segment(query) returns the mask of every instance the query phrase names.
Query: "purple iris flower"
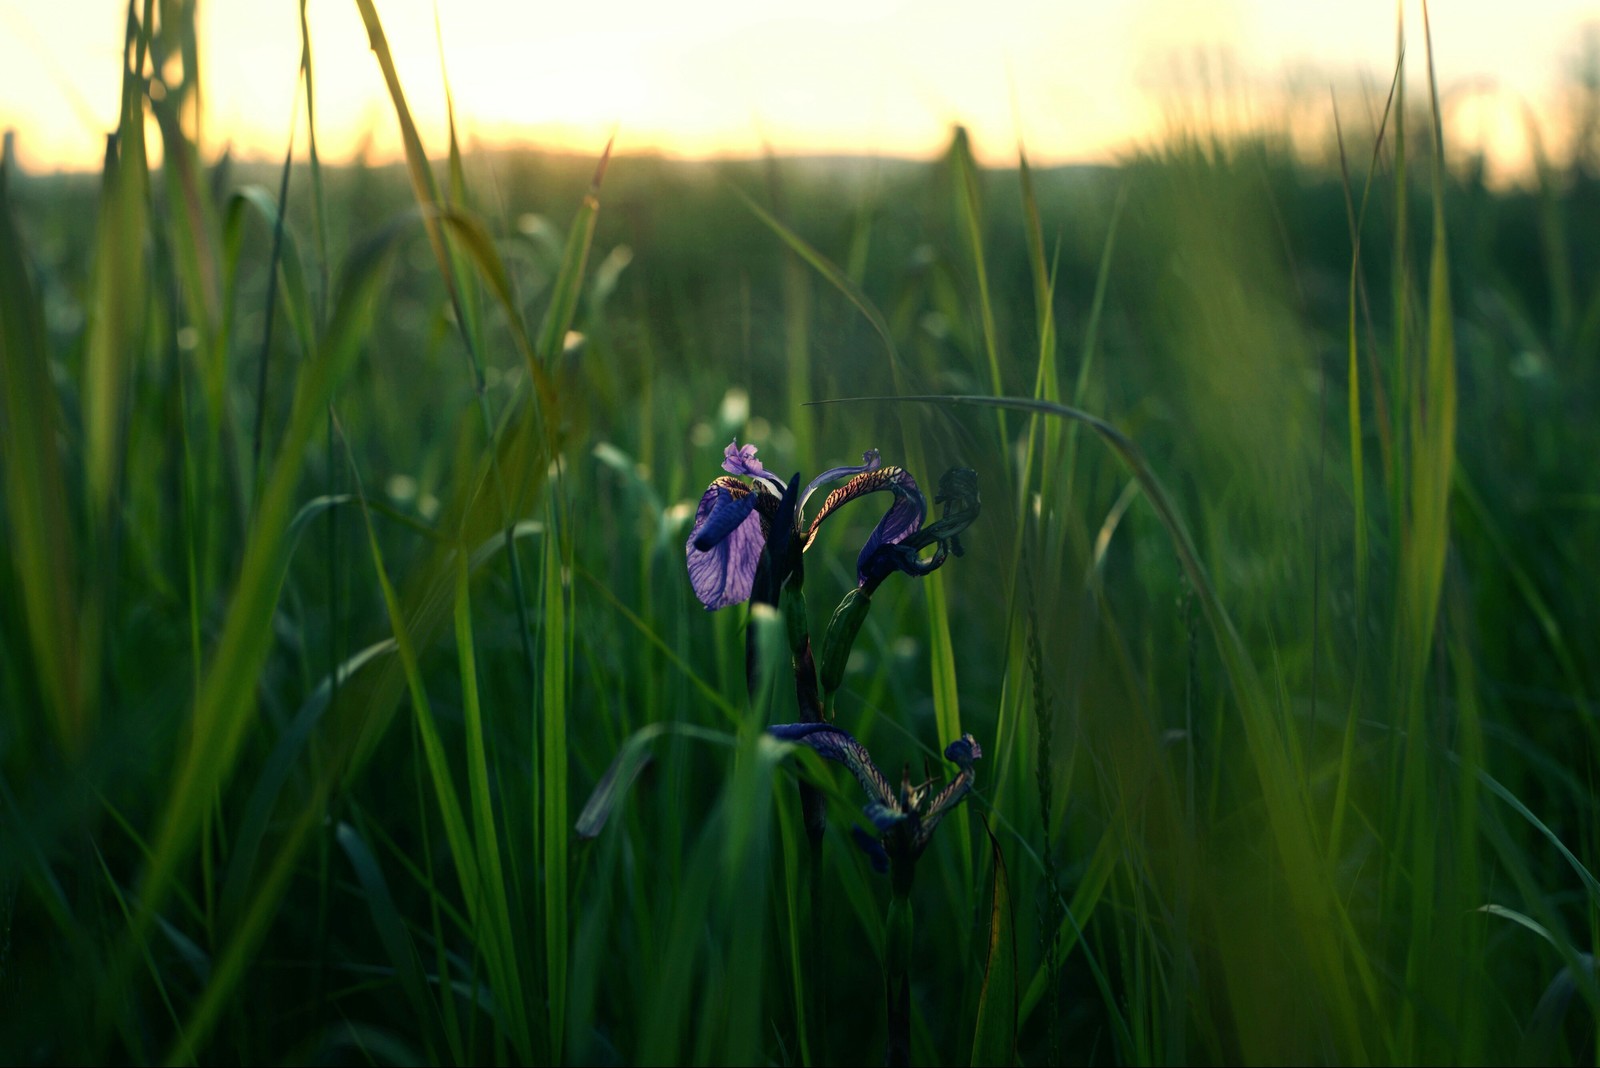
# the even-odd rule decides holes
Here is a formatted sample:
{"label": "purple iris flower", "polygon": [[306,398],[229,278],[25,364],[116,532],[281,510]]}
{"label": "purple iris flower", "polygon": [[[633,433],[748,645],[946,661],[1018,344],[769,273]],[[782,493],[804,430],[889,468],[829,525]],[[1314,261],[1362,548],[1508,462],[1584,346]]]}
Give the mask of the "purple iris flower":
{"label": "purple iris flower", "polygon": [[[750,443],[741,448],[735,439],[726,447],[722,468],[729,473],[714,480],[700,499],[685,548],[689,578],[698,598],[709,611],[743,602],[751,597],[762,553],[777,536],[774,526],[782,511],[793,511],[786,533],[798,539],[800,518],[807,501],[819,486],[851,475],[851,482],[829,496],[804,537],[808,547],[822,519],[845,501],[873,489],[901,486],[895,504],[868,541],[869,551],[886,541],[899,541],[919,527],[926,509],[910,475],[896,467],[884,467],[877,449],[864,452],[862,465],[834,467],[820,474],[795,494],[791,485],[767,471],[756,456],[756,446]],[[907,491],[915,500],[914,511],[901,509],[901,498]],[[876,478],[886,484],[858,488],[862,480]],[[792,507],[783,506],[793,492]]]}
{"label": "purple iris flower", "polygon": [[[935,502],[943,506],[941,518],[924,526],[927,510],[922,506],[917,522],[900,535],[877,542],[869,541],[858,562],[858,584],[864,594],[869,595],[891,574],[898,571],[917,577],[926,576],[941,567],[951,553],[959,557],[965,553],[958,536],[978,517],[981,504],[977,488],[976,472],[968,468],[950,468],[941,478]],[[924,560],[919,553],[930,545],[936,546],[934,553]],[[921,494],[916,493],[917,502],[921,506]]]}
{"label": "purple iris flower", "polygon": [[858,830],[854,837],[880,872],[899,868],[898,878],[910,879],[910,872],[940,821],[970,793],[975,778],[974,763],[983,757],[982,750],[971,734],[965,734],[945,748],[945,757],[961,769],[954,779],[935,792],[932,781],[913,786],[907,768],[898,792],[875,765],[865,747],[844,730],[827,723],[797,723],[769,727],[769,733],[782,740],[808,746],[824,758],[847,766],[870,798],[864,810],[881,836],[878,840]]}
{"label": "purple iris flower", "polygon": [[[893,500],[884,516],[869,536],[858,557],[857,565],[858,585],[874,588],[897,567],[889,559],[902,560],[907,558],[895,549],[914,536],[922,526],[927,514],[926,501],[910,472],[895,465],[874,469],[856,476],[843,486],[829,494],[811,524],[804,544],[809,548],[825,519],[843,505],[857,498],[873,492],[886,491],[893,495]],[[910,550],[909,560],[915,562],[915,550]]]}

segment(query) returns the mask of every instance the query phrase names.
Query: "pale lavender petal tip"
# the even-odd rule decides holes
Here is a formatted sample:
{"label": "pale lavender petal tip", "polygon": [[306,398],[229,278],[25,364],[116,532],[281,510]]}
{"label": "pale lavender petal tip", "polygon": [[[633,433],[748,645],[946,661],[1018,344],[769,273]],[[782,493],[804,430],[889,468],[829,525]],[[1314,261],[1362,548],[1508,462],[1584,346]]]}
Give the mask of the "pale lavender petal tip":
{"label": "pale lavender petal tip", "polygon": [[763,464],[756,458],[757,446],[753,444],[747,444],[741,448],[735,438],[725,449],[725,456],[722,468],[732,474],[766,478],[770,477],[765,470]]}
{"label": "pale lavender petal tip", "polygon": [[875,470],[882,466],[880,451],[874,448],[865,451],[862,457],[863,463],[858,466],[842,466],[829,469],[824,471],[808,483],[800,497],[799,508],[803,510],[807,501],[814,491],[825,484],[844,478]]}

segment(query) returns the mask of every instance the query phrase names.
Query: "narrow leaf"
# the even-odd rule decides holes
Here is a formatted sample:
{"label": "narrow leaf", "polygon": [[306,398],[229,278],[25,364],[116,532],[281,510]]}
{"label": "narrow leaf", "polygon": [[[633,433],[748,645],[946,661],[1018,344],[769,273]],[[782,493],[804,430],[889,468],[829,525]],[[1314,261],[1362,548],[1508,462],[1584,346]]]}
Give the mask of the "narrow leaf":
{"label": "narrow leaf", "polygon": [[1011,902],[1008,875],[1000,844],[985,818],[983,824],[991,846],[993,870],[991,891],[992,903],[989,940],[983,985],[980,994],[970,1063],[975,1066],[1012,1065],[1018,1062],[1017,1039],[1019,1013],[1016,936],[1014,912]]}

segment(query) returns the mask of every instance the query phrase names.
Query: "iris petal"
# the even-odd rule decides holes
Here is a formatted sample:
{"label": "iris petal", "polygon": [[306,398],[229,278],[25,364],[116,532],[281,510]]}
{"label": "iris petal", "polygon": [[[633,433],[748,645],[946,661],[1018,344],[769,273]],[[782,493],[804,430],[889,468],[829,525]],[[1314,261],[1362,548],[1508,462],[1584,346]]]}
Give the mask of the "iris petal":
{"label": "iris petal", "polygon": [[[754,508],[755,496],[747,491],[736,496],[727,486],[714,483],[702,498],[702,507],[698,510],[691,543],[694,549],[708,553],[745,520]],[[704,506],[707,499],[711,499],[711,506],[702,523],[699,516],[706,511]]]}
{"label": "iris petal", "polygon": [[797,471],[770,512],[768,552],[771,566],[771,586],[763,600],[777,606],[780,588],[793,577],[797,580],[804,579],[801,552],[794,529],[796,521],[796,490],[800,475]]}
{"label": "iris petal", "polygon": [[904,482],[895,484],[895,500],[866,542],[858,557],[858,582],[865,582],[868,563],[881,546],[898,544],[920,527],[926,515],[925,501],[909,473],[904,472]]}
{"label": "iris petal", "polygon": [[686,547],[687,569],[695,594],[709,611],[743,602],[749,598],[765,539],[760,515],[753,507],[755,495],[735,479],[717,479],[701,498]]}
{"label": "iris petal", "polygon": [[858,826],[852,826],[851,831],[854,842],[868,857],[873,868],[878,874],[888,874],[890,866],[888,855],[879,839],[873,837]]}
{"label": "iris petal", "polygon": [[964,770],[970,770],[973,764],[984,756],[981,748],[971,733],[966,733],[948,745],[944,754],[946,759],[956,764]]}
{"label": "iris petal", "polygon": [[975,778],[974,763],[983,756],[980,746],[971,734],[965,734],[948,745],[945,751],[946,758],[959,765],[962,770],[926,805],[916,837],[916,848],[923,848],[942,818],[959,805],[972,788]]}
{"label": "iris petal", "polygon": [[810,722],[776,725],[768,728],[768,732],[779,739],[805,745],[811,748],[824,758],[843,764],[852,772],[873,802],[886,807],[898,810],[892,788],[872,760],[866,749],[847,732],[830,724]]}
{"label": "iris petal", "polygon": [[757,448],[754,444],[747,444],[741,448],[735,438],[725,449],[725,455],[722,467],[731,474],[738,475],[765,476],[766,472],[761,462],[756,458]]}
{"label": "iris petal", "polygon": [[883,464],[878,449],[869,449],[863,455],[863,464],[859,466],[841,466],[826,470],[808,483],[800,496],[798,507],[802,512],[810,496],[816,489],[825,484],[847,476],[853,476],[878,469]]}
{"label": "iris petal", "polygon": [[886,832],[899,823],[904,822],[907,818],[906,814],[897,807],[890,807],[873,801],[864,807],[864,812],[874,825],[881,832]]}
{"label": "iris petal", "polygon": [[755,478],[758,485],[770,490],[777,495],[781,495],[786,487],[782,480],[766,471],[763,464],[756,458],[757,448],[754,444],[747,444],[741,448],[735,439],[725,448],[723,469],[733,475],[745,475]]}
{"label": "iris petal", "polygon": [[926,515],[926,503],[912,475],[900,466],[888,466],[875,468],[856,475],[843,486],[830,493],[810,525],[806,540],[807,548],[814,540],[823,521],[849,501],[873,492],[888,491],[894,494],[895,500],[868,540],[863,556],[870,555],[879,545],[897,543],[918,529]]}

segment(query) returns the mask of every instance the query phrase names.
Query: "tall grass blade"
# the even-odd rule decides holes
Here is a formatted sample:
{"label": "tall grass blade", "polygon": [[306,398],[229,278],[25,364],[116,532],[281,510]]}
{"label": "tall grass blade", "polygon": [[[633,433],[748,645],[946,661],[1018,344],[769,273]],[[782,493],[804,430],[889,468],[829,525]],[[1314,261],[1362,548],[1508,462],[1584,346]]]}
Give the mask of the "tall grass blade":
{"label": "tall grass blade", "polygon": [[142,84],[136,70],[125,72],[118,133],[108,141],[96,230],[96,249],[91,279],[90,314],[84,354],[83,383],[85,474],[88,509],[96,532],[97,553],[106,550],[112,500],[122,468],[130,382],[136,368],[136,354],[143,351],[146,310],[149,300],[146,248],[149,228],[149,182],[145,152]]}
{"label": "tall grass blade", "polygon": [[[1455,357],[1444,207],[1444,169],[1442,125],[1432,53],[1424,6],[1433,125],[1433,240],[1429,271],[1426,346],[1419,378],[1406,396],[1408,461],[1400,492],[1406,497],[1399,556],[1397,662],[1401,698],[1406,717],[1405,756],[1400,815],[1416,841],[1408,875],[1412,899],[1406,986],[1417,990],[1434,953],[1435,845],[1430,827],[1434,803],[1427,767],[1426,677],[1434,652],[1434,640],[1450,539],[1449,501],[1454,466],[1456,408]],[[1402,1008],[1400,1050],[1414,1055],[1415,1003],[1409,999]],[[1409,284],[1404,273],[1397,283],[1397,316],[1408,313]],[[1402,240],[1396,269],[1407,271]],[[1397,340],[1405,340],[1401,323]],[[1403,204],[1404,188],[1396,190]],[[1397,344],[1397,356],[1407,351]]]}
{"label": "tall grass blade", "polygon": [[[170,1050],[164,1062],[169,1066],[190,1063],[189,1048],[202,1049],[219,1022],[219,1017],[233,1004],[237,989],[276,916],[275,910],[296,870],[300,852],[312,829],[320,825],[325,817],[325,809],[312,802],[297,812],[285,832],[285,845],[262,873],[255,886],[255,894],[233,932],[231,940],[218,955],[210,978],[183,1026],[182,1033],[186,1040]],[[134,920],[135,935],[142,936],[145,923],[141,917],[149,911],[147,905]]]}
{"label": "tall grass blade", "polygon": [[368,36],[370,47],[380,67],[399,125],[407,172],[416,202],[424,208],[423,221],[430,245],[453,304],[458,307],[458,320],[464,321],[459,308],[459,293],[443,231],[433,210],[440,206],[441,199],[418,132],[405,98],[388,42],[372,0],[355,0]]}
{"label": "tall grass blade", "polygon": [[612,142],[608,141],[568,234],[559,271],[554,282],[551,299],[539,331],[537,352],[546,363],[555,359],[564,350],[566,335],[573,322],[583,290],[587,262],[593,241],[599,208],[599,195],[612,150]]}
{"label": "tall grass blade", "polygon": [[269,385],[269,373],[278,289],[279,272],[277,267],[282,253],[295,139],[291,133],[281,172],[273,230],[272,249],[268,266],[268,282],[256,387],[256,405],[252,431],[251,472],[253,490],[259,484]]}
{"label": "tall grass blade", "polygon": [[[148,943],[142,939],[139,947],[149,974],[168,1017],[177,1032],[177,1042],[185,1054],[185,1063],[192,1064],[198,1063],[194,1049],[179,1019],[166,983]],[[113,896],[125,923],[133,926],[133,912],[122,889],[117,883],[98,846],[92,848],[102,876]]]}
{"label": "tall grass blade", "polygon": [[[1030,167],[1025,153],[1019,147],[1019,174],[1028,258],[1033,285],[1036,325],[1039,342],[1039,351],[1034,386],[1034,398],[1053,401],[1061,400],[1057,360],[1057,332],[1054,295],[1057,263],[1046,263],[1043,230]],[[1039,426],[1031,427],[1022,469],[1017,480],[1019,510],[1025,507],[1034,472],[1037,454],[1041,447]],[[1044,429],[1044,451],[1050,454],[1055,424],[1048,424]]]}
{"label": "tall grass blade", "polygon": [[817,1050],[825,1049],[825,1016],[810,1007],[821,1002],[824,994],[824,974],[818,962],[822,960],[818,911],[821,906],[816,893],[819,858],[813,854],[802,859],[802,842],[805,838],[804,818],[799,809],[798,795],[775,784],[783,899],[779,931],[784,935],[789,966],[788,975],[793,995],[793,1026],[797,1037],[801,1064],[818,1064]]}
{"label": "tall grass blade", "polygon": [[[1358,304],[1367,314],[1369,361],[1376,369],[1377,348],[1361,263],[1361,247],[1367,213],[1391,112],[1403,75],[1403,55],[1396,63],[1384,109],[1379,119],[1358,209],[1352,201],[1342,131],[1336,106],[1333,111],[1339,144],[1342,185],[1351,245],[1351,266],[1348,286],[1346,319],[1348,418],[1353,513],[1354,594],[1357,616],[1365,619],[1368,611],[1371,558],[1369,543],[1371,520],[1368,513],[1358,330]],[[1367,660],[1366,645],[1358,637],[1351,711],[1346,723],[1330,829],[1328,856],[1339,857],[1342,846],[1355,749],[1356,726],[1359,718]],[[1375,423],[1381,445],[1383,471],[1392,469],[1392,429],[1382,382],[1374,371],[1369,384],[1372,392]]]}
{"label": "tall grass blade", "polygon": [[1409,255],[1409,190],[1407,174],[1406,100],[1404,70],[1405,43],[1403,12],[1397,12],[1396,64],[1398,73],[1394,91],[1392,154],[1395,222],[1391,259],[1391,349],[1389,394],[1393,405],[1391,435],[1396,445],[1391,454],[1391,465],[1387,473],[1391,520],[1397,533],[1401,532],[1405,516],[1403,497],[1406,484],[1407,428],[1404,421],[1411,406],[1411,369],[1408,362],[1413,283]]}
{"label": "tall grass blade", "polygon": [[634,732],[626,741],[593,789],[574,825],[574,831],[580,839],[593,839],[602,832],[619,804],[623,801],[637,778],[652,758],[650,752],[656,740],[666,735],[676,735],[700,741],[729,746],[735,745],[736,738],[728,733],[704,729],[688,723],[661,722],[647,725]]}
{"label": "tall grass blade", "polygon": [[[1119,226],[1128,199],[1128,186],[1119,188],[1112,210],[1096,274],[1095,287],[1085,331],[1071,402],[1072,406],[1081,406],[1085,401],[1100,339],[1101,323]],[[1073,422],[1066,429],[1067,438],[1065,468],[1067,478],[1065,492],[1068,499],[1073,499],[1076,484],[1078,423]]]}
{"label": "tall grass blade", "polygon": [[[801,405],[813,395],[813,364],[811,348],[811,319],[813,312],[811,280],[806,263],[791,249],[784,254],[782,270],[782,309],[788,402],[793,415],[790,421],[796,435],[796,455],[806,459],[815,459],[809,415]],[[846,275],[858,284],[862,276],[857,266],[865,263],[872,227],[870,213],[857,213]],[[774,216],[781,217],[786,214],[777,161],[770,151],[766,155]]]}
{"label": "tall grass blade", "polygon": [[1409,538],[1402,542],[1402,587],[1401,594],[1403,655],[1408,659],[1408,688],[1419,687],[1430,654],[1450,536],[1449,503],[1455,463],[1455,432],[1457,405],[1454,334],[1449,282],[1449,257],[1444,211],[1444,171],[1442,123],[1429,37],[1429,72],[1434,121],[1433,200],[1433,240],[1430,260],[1427,344],[1421,394],[1410,407],[1412,459],[1408,518]]}
{"label": "tall grass blade", "polygon": [[[942,575],[934,574],[923,580],[928,628],[931,694],[937,733],[941,746],[961,737],[964,731],[960,714],[960,696],[956,670],[956,656],[949,623],[949,605]],[[970,809],[962,805],[947,818],[956,830],[959,885],[965,887],[973,885],[973,853]],[[908,457],[922,469],[921,450],[908,443]],[[963,954],[967,948],[969,933],[965,929],[956,935]]]}
{"label": "tall grass blade", "polygon": [[502,956],[505,973],[501,980],[508,984],[500,999],[502,1008],[521,1017],[525,1011],[518,945],[506,891],[507,882],[500,849],[498,825],[493,807],[484,718],[480,702],[477,662],[472,624],[468,556],[464,550],[456,552],[455,632],[462,691],[462,705],[466,739],[468,788],[474,827],[476,853],[480,861],[485,916],[476,923],[481,937],[493,942]]}
{"label": "tall grass blade", "polygon": [[1522,801],[1504,785],[1486,771],[1480,768],[1476,775],[1479,782],[1520,816],[1546,841],[1553,846],[1578,877],[1589,897],[1592,905],[1600,908],[1600,881],[1562,839]]}
{"label": "tall grass blade", "polygon": [[318,282],[317,293],[318,323],[323,323],[330,295],[330,258],[328,249],[326,193],[323,179],[317,136],[315,80],[309,23],[307,16],[307,0],[299,0],[298,8],[301,43],[301,69],[305,94],[308,162],[312,187],[313,228]]}
{"label": "tall grass blade", "polygon": [[394,633],[399,659],[403,665],[429,772],[472,927],[474,945],[484,955],[494,988],[497,1028],[503,1028],[520,1057],[532,1058],[533,1043],[523,1008],[525,1004],[514,958],[515,944],[501,940],[495,928],[495,889],[486,884],[485,859],[475,846],[433,712],[414,643],[399,598],[389,578],[369,511],[364,508],[369,548]]}
{"label": "tall grass blade", "polygon": [[901,372],[900,361],[889,324],[877,307],[859,286],[841,269],[809,243],[738,188],[734,187],[734,192],[751,212],[783,240],[785,244],[815,269],[862,313],[884,343],[886,352],[897,381]]}
{"label": "tall grass blade", "polygon": [[[1522,1036],[1517,1064],[1531,1066],[1576,1062],[1591,1051],[1583,1048],[1569,1049],[1566,1018],[1582,982],[1571,965],[1566,965],[1556,974],[1541,996]],[[1596,960],[1589,954],[1579,954],[1580,967],[1585,974],[1583,978],[1592,984],[1596,978]]]}
{"label": "tall grass blade", "polygon": [[[171,231],[164,246],[176,265],[182,321],[174,326],[192,331],[207,404],[220,404],[227,371],[227,336],[221,331],[224,323],[220,232],[212,191],[207,187],[198,146],[185,129],[185,118],[197,137],[200,123],[200,89],[197,64],[198,54],[194,4],[164,3],[159,32],[161,51],[170,53],[173,38],[178,38],[185,65],[183,78],[171,85],[171,70],[162,72],[164,92],[151,98],[151,109],[161,136],[165,194]],[[221,418],[221,408],[211,408],[210,418]]]}
{"label": "tall grass blade", "polygon": [[541,674],[542,686],[540,754],[542,761],[540,810],[542,818],[544,928],[550,1047],[552,1058],[561,1060],[565,1022],[569,936],[568,887],[568,791],[567,682],[571,659],[569,567],[563,559],[552,503],[547,521],[551,533],[544,538],[542,559],[543,609],[541,622],[544,644]]}
{"label": "tall grass blade", "polygon": [[[242,255],[245,224],[251,212],[259,218],[273,238],[275,249],[272,255],[277,282],[272,286],[281,300],[283,314],[294,333],[295,342],[303,353],[314,352],[317,337],[324,326],[313,302],[294,228],[281,219],[277,204],[263,187],[252,185],[239,190],[229,199],[222,223],[223,321],[219,332],[225,337],[231,334],[239,261]],[[208,388],[217,390],[215,397],[208,397],[208,403],[221,405],[223,381],[219,376],[217,382]]]}
{"label": "tall grass blade", "polygon": [[[58,442],[61,434],[59,404],[51,378],[43,312],[6,188],[10,176],[0,173],[0,338],[0,437],[6,444],[0,453],[10,557],[25,614],[19,625],[25,629],[32,668],[48,710],[42,725],[68,753],[78,751],[87,740],[90,696],[84,691],[95,684],[80,658],[77,581],[78,555]],[[18,709],[18,726],[28,722]]]}
{"label": "tall grass blade", "polygon": [[985,819],[984,828],[990,844],[992,865],[990,934],[986,957],[984,979],[979,998],[971,1058],[972,1066],[1018,1064],[1019,991],[1015,920],[1008,875],[1000,843]]}
{"label": "tall grass blade", "polygon": [[[978,169],[966,128],[957,127],[950,152],[951,165],[956,175],[957,199],[957,216],[972,264],[977,286],[978,311],[991,388],[995,396],[1004,394],[999,355],[999,344],[984,250],[982,199]],[[1003,411],[996,411],[1000,445],[1007,443]]]}
{"label": "tall grass blade", "polygon": [[[471,209],[465,171],[458,138],[453,94],[446,71],[442,30],[437,1],[433,11],[436,44],[438,48],[441,80],[445,98],[448,139],[448,183],[446,201],[452,206],[467,211]],[[483,325],[483,304],[481,291],[466,266],[460,247],[451,242],[452,267],[454,275],[461,288],[460,312],[462,333],[471,340],[470,348],[480,363],[475,367],[481,385],[483,373],[482,359],[486,349]]]}
{"label": "tall grass blade", "polygon": [[[1109,831],[1102,835],[1086,865],[1083,876],[1070,901],[1061,903],[1064,916],[1057,934],[1059,945],[1057,961],[1058,968],[1080,945],[1110,1013],[1117,1038],[1125,1048],[1132,1048],[1132,1037],[1118,998],[1094,952],[1084,941],[1085,928],[1105,896],[1118,863],[1122,846],[1116,833]],[[1041,962],[1023,994],[1019,1008],[1019,1028],[1025,1025],[1047,991],[1050,978],[1046,962]]]}

